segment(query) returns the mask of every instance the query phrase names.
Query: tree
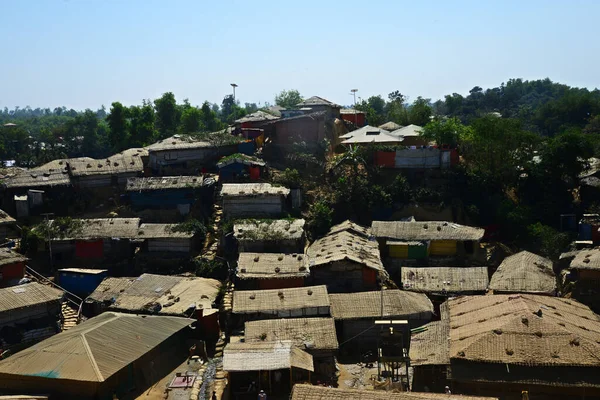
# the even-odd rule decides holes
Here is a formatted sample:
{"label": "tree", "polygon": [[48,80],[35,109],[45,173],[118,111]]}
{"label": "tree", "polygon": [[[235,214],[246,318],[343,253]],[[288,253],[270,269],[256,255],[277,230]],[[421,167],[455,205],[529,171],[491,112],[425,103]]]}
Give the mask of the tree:
{"label": "tree", "polygon": [[179,110],[177,106],[174,94],[171,92],[167,92],[157,99],[154,102],[156,114],[156,128],[160,139],[163,139],[176,133],[177,128],[179,124],[180,116]]}
{"label": "tree", "polygon": [[201,131],[203,115],[203,111],[195,107],[189,107],[182,112],[180,128],[181,132],[187,134]]}
{"label": "tree", "polygon": [[82,150],[83,155],[91,157],[97,157],[101,151],[99,143],[100,139],[98,134],[99,122],[96,113],[88,109],[81,115],[75,118],[75,122],[80,127],[78,136],[82,136],[83,138],[81,151]]}
{"label": "tree", "polygon": [[203,104],[201,109],[202,113],[201,117],[202,127],[203,130],[209,132],[214,132],[222,128],[222,125],[218,118],[217,114],[206,100]]}
{"label": "tree", "polygon": [[133,147],[142,147],[149,144],[153,141],[155,134],[155,112],[151,102],[144,100],[142,107],[134,106],[130,107],[129,111],[130,123],[130,132],[129,145]]}
{"label": "tree", "polygon": [[281,107],[288,108],[293,108],[304,100],[303,99],[298,90],[292,89],[290,90],[282,90],[279,94],[275,96],[275,104]]}
{"label": "tree", "polygon": [[412,104],[409,110],[409,120],[411,124],[422,126],[426,125],[430,120],[432,114],[432,110],[429,99],[425,99],[419,96]]}
{"label": "tree", "polygon": [[106,119],[109,126],[108,144],[113,151],[116,152],[123,150],[126,146],[129,140],[129,124],[127,120],[128,116],[128,110],[119,102],[113,102],[109,113]]}
{"label": "tree", "polygon": [[456,147],[461,139],[470,135],[468,131],[470,128],[463,125],[458,118],[453,117],[448,119],[436,118],[432,120],[424,126],[421,135],[431,141],[435,141],[437,145],[447,145],[451,147]]}

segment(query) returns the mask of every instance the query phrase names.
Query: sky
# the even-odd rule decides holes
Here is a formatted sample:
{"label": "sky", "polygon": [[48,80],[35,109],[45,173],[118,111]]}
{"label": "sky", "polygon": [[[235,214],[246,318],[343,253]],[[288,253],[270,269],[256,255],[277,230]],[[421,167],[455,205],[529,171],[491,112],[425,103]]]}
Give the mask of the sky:
{"label": "sky", "polygon": [[232,91],[230,83],[237,83],[236,97],[240,102],[273,103],[275,95],[284,89],[297,89],[305,97],[317,95],[343,105],[352,105],[351,89],[357,88],[361,99],[398,90],[411,99],[421,96],[435,100],[453,92],[465,94],[474,86],[495,87],[511,78],[537,79],[546,78],[573,86],[595,88],[599,86],[600,35],[600,1],[508,0],[354,1],[304,0],[300,1],[164,0],[0,0],[0,52],[0,107],[66,107],[81,110],[87,108],[95,109],[118,100],[127,105],[140,104],[143,99],[154,99],[171,90],[179,102],[186,98],[198,105],[205,101],[220,103]]}

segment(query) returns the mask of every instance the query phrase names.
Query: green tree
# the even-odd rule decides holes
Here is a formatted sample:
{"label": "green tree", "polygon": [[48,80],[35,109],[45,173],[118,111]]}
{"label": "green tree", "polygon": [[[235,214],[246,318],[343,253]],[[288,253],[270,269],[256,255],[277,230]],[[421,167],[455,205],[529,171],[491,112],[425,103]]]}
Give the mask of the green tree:
{"label": "green tree", "polygon": [[462,124],[458,118],[453,117],[448,119],[442,118],[436,118],[432,120],[424,126],[421,135],[430,141],[434,141],[439,145],[447,145],[453,147],[457,146],[461,138],[470,136],[469,130],[470,128]]}
{"label": "green tree", "polygon": [[201,107],[202,116],[201,114],[201,124],[204,131],[210,132],[214,132],[220,129],[222,129],[222,125],[218,118],[217,114],[206,100]]}
{"label": "green tree", "polygon": [[298,90],[292,89],[290,90],[282,90],[279,94],[275,96],[275,104],[282,107],[287,108],[293,108],[297,105],[303,101],[303,97],[300,94]]}
{"label": "green tree", "polygon": [[426,125],[430,120],[432,114],[432,110],[429,99],[425,99],[419,96],[412,104],[409,110],[409,120],[411,124],[422,126]]}
{"label": "green tree", "polygon": [[133,106],[129,108],[130,132],[129,145],[132,147],[142,147],[149,144],[153,141],[155,134],[155,111],[150,101],[145,101],[144,99],[142,106]]}
{"label": "green tree", "polygon": [[201,131],[203,115],[203,111],[195,107],[190,107],[183,110],[181,117],[181,122],[180,126],[181,132],[187,134]]}
{"label": "green tree", "polygon": [[106,119],[109,126],[108,143],[109,147],[115,152],[123,150],[129,142],[129,132],[128,113],[128,109],[119,102],[113,102],[108,115]]}
{"label": "green tree", "polygon": [[154,100],[156,115],[156,128],[160,139],[163,139],[176,133],[180,118],[180,111],[176,103],[175,97],[172,92],[167,92],[158,99]]}

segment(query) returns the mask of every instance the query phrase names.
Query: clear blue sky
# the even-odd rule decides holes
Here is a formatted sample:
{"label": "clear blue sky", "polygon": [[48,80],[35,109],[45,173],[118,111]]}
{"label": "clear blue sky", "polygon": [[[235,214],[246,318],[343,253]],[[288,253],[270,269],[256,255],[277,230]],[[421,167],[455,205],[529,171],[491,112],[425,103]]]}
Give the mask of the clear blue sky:
{"label": "clear blue sky", "polygon": [[342,104],[351,104],[350,88],[358,88],[361,98],[398,90],[413,99],[419,95],[435,99],[452,92],[465,93],[474,86],[491,87],[514,77],[534,79],[547,77],[570,85],[592,88],[599,86],[600,50],[600,1],[590,0],[451,1],[351,0],[338,1],[126,0],[0,0],[0,38],[0,106],[94,108],[119,100],[128,105],[155,98],[167,91],[174,92],[178,101],[188,98],[195,105],[206,100],[219,103],[231,91],[230,82],[238,83],[237,98],[242,102],[273,102],[274,95],[283,89],[297,88],[305,97],[318,95]]}

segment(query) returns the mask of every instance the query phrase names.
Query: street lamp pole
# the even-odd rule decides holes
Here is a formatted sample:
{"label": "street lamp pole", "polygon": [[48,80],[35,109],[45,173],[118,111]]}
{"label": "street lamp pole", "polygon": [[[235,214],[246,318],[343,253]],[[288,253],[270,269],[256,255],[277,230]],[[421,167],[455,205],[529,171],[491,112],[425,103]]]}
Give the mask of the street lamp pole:
{"label": "street lamp pole", "polygon": [[236,83],[231,83],[230,85],[232,86],[233,90],[233,104],[234,118],[234,122],[236,119],[236,113],[235,104],[236,106],[235,99],[235,91],[238,86]]}
{"label": "street lamp pole", "polygon": [[355,121],[355,125],[358,126],[357,121],[356,104],[356,91],[357,93],[358,89],[351,89],[352,94],[354,98],[354,109]]}

